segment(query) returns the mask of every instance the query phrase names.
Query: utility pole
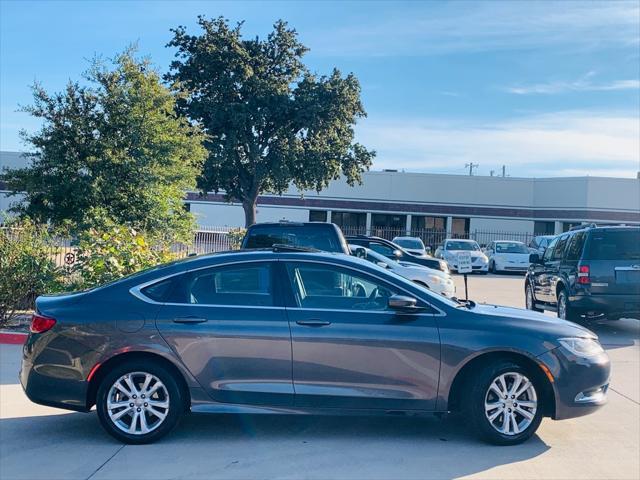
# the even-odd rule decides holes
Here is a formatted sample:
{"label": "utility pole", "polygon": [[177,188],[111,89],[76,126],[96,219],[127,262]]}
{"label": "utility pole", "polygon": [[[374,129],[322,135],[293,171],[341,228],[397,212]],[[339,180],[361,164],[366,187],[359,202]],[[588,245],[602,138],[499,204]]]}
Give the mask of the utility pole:
{"label": "utility pole", "polygon": [[469,168],[469,175],[472,176],[473,174],[473,169],[478,167],[479,165],[480,164],[475,164],[473,162],[465,164],[465,168]]}
{"label": "utility pole", "polygon": [[502,177],[506,177],[506,165],[503,165],[502,168]]}
{"label": "utility pole", "polygon": [[495,170],[490,170],[490,176],[493,177],[495,172]]}

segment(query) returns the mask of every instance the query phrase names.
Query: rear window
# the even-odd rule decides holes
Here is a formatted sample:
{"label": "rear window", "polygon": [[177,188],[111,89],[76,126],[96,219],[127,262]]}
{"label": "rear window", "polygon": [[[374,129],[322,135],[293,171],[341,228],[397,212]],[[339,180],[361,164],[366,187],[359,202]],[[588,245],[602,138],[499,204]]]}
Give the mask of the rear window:
{"label": "rear window", "polygon": [[243,248],[269,248],[276,244],[288,245],[301,247],[314,248],[322,251],[343,253],[344,251],[339,238],[333,226],[320,224],[318,225],[290,226],[274,226],[250,228],[246,235]]}
{"label": "rear window", "polygon": [[586,258],[590,260],[640,260],[640,230],[620,230],[614,231],[611,230],[607,231],[593,231],[588,242],[588,248]]}

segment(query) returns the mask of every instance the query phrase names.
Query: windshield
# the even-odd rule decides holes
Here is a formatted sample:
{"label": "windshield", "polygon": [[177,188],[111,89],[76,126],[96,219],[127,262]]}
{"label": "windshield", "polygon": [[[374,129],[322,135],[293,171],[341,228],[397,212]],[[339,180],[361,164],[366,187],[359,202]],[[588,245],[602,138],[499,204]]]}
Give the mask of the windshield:
{"label": "windshield", "polygon": [[393,242],[405,248],[417,250],[424,250],[424,246],[423,242],[419,239],[415,238],[396,238]]}
{"label": "windshield", "polygon": [[501,242],[496,244],[496,253],[507,253],[524,254],[528,254],[529,252],[528,248],[523,244],[519,242]]}
{"label": "windshield", "polygon": [[453,250],[474,251],[479,251],[480,249],[479,245],[474,241],[450,241],[446,243],[445,250]]}
{"label": "windshield", "polygon": [[544,237],[542,238],[541,239],[539,245],[546,248],[554,237]]}

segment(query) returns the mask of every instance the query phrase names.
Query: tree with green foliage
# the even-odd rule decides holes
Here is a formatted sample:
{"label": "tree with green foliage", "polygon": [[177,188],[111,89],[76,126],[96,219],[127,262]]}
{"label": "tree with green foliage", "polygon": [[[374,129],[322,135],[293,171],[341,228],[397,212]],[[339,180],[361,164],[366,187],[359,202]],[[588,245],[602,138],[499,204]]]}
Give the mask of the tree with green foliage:
{"label": "tree with green foliage", "polygon": [[292,182],[297,188],[321,190],[343,174],[350,186],[360,181],[362,172],[369,168],[375,153],[354,142],[354,125],[358,119],[366,116],[360,97],[360,85],[353,73],[343,77],[336,68],[329,76],[317,76],[306,68],[301,59],[308,49],[299,42],[296,32],[281,20],[275,23],[273,31],[264,39],[242,39],[241,23],[232,28],[224,18],[210,20],[201,16],[197,19],[203,33],[195,36],[187,34],[186,28],[181,26],[173,30],[174,36],[168,45],[178,49],[166,79],[187,94],[178,100],[178,107],[202,127],[208,135],[206,144],[208,156],[198,183],[203,192],[224,190],[227,200],[242,202],[247,227],[255,222],[257,196],[263,192],[283,193]]}
{"label": "tree with green foliage", "polygon": [[147,59],[138,59],[131,48],[108,63],[96,60],[86,75],[89,85],[70,82],[64,91],[50,95],[37,83],[33,88],[34,104],[23,109],[43,122],[41,129],[33,134],[21,134],[31,150],[29,167],[5,171],[3,177],[12,193],[25,193],[16,210],[40,222],[49,222],[54,226],[69,224],[75,232],[89,227],[84,224],[88,212],[97,207],[115,222],[138,230],[160,232],[169,237],[188,239],[195,221],[183,206],[184,191],[196,187],[196,180],[206,154],[203,144],[204,136],[201,130],[176,113],[177,96],[163,85],[161,77]]}

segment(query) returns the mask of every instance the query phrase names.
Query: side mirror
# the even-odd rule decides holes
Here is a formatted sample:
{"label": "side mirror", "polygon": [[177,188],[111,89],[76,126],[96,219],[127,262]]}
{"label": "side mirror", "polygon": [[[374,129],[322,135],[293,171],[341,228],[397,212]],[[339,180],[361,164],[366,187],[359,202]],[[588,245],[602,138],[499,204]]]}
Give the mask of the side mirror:
{"label": "side mirror", "polygon": [[529,255],[529,262],[532,264],[541,264],[543,263],[541,258],[539,254],[535,253],[533,253]]}
{"label": "side mirror", "polygon": [[393,295],[388,298],[388,304],[389,308],[399,310],[417,310],[421,309],[417,306],[417,300],[412,297],[401,295]]}

